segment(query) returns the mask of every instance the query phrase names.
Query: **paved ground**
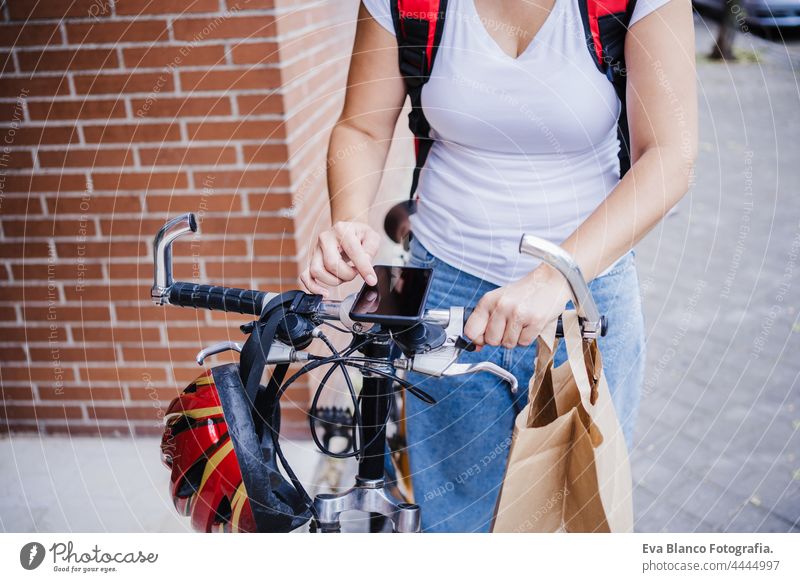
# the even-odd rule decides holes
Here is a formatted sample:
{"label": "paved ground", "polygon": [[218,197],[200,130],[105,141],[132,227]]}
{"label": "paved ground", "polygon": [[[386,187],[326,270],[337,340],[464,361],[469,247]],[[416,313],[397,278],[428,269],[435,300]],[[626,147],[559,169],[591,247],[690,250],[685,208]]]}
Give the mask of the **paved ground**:
{"label": "paved ground", "polygon": [[[667,220],[641,244],[638,257],[648,319],[650,362],[633,464],[637,525],[639,531],[800,531],[800,206],[797,189],[800,182],[800,101],[796,74],[800,63],[800,44],[787,49],[743,34],[737,40],[738,48],[761,59],[735,65],[700,62],[701,146],[696,187]],[[0,531],[186,531],[189,524],[175,513],[167,496],[167,472],[160,464],[156,439],[42,439],[29,437],[0,440]],[[317,458],[308,442],[286,445],[302,477],[310,475]],[[706,54],[711,37],[699,30],[699,53]]]}
{"label": "paved ground", "polygon": [[[800,254],[800,151],[799,44],[774,45],[749,35],[740,35],[736,44],[741,51],[759,56],[760,61],[730,65],[699,62],[701,138],[696,187],[673,214],[639,246],[638,255],[649,329],[649,363],[636,449],[633,456],[638,531],[800,531]],[[700,25],[698,33],[699,54],[706,54],[712,38]]]}

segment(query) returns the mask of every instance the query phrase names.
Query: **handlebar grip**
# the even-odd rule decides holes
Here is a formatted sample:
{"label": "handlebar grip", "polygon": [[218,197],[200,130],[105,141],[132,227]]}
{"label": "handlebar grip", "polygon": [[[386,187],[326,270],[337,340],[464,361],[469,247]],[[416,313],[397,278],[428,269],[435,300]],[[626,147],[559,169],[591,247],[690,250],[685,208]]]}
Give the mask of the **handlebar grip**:
{"label": "handlebar grip", "polygon": [[267,292],[217,286],[196,284],[184,282],[175,282],[170,286],[169,297],[169,303],[173,305],[238,313],[257,316],[261,314],[262,309]]}

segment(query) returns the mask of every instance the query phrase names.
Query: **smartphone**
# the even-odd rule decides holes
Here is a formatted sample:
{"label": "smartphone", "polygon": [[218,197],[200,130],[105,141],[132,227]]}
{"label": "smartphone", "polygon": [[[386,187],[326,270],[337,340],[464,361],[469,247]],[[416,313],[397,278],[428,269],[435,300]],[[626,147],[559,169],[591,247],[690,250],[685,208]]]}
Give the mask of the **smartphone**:
{"label": "smartphone", "polygon": [[364,283],[349,314],[351,319],[355,321],[381,324],[389,326],[402,325],[411,326],[421,321],[424,314],[424,308],[430,286],[433,270],[429,268],[405,267],[381,265],[376,265],[374,269],[377,277],[377,284],[371,286]]}

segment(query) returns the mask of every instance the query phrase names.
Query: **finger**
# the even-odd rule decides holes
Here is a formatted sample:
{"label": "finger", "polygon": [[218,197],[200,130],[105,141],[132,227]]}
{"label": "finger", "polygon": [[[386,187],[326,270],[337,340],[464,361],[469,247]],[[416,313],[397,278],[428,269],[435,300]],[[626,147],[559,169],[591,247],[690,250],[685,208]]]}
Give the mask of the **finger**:
{"label": "finger", "polygon": [[487,324],[484,336],[485,343],[492,346],[497,346],[501,345],[504,336],[507,323],[506,317],[504,312],[495,308],[492,313]]}
{"label": "finger", "polygon": [[362,245],[366,253],[373,259],[379,250],[381,240],[379,235],[373,229],[367,229],[362,238],[363,242]]}
{"label": "finger", "polygon": [[308,268],[301,274],[300,279],[302,283],[309,292],[313,294],[318,294],[327,297],[329,293],[328,289],[322,286],[316,282],[310,274]]}
{"label": "finger", "polygon": [[309,267],[310,275],[319,283],[329,286],[338,286],[341,282],[336,276],[328,272],[323,264],[321,253],[316,251],[312,257]]}
{"label": "finger", "polygon": [[371,264],[372,258],[363,248],[361,240],[352,232],[348,232],[341,239],[342,248],[347,256],[353,263],[358,272],[364,279],[368,285],[375,285],[377,282],[377,277]]}
{"label": "finger", "polygon": [[535,340],[538,336],[540,332],[536,326],[530,325],[526,325],[522,330],[519,337],[518,344],[521,346],[530,346]]}
{"label": "finger", "polygon": [[357,271],[350,266],[346,262],[342,257],[338,242],[334,234],[328,231],[320,234],[319,241],[319,248],[322,255],[322,263],[326,271],[334,275],[341,281],[351,281],[357,275]]}
{"label": "finger", "polygon": [[479,346],[484,343],[484,337],[485,329],[489,319],[489,312],[483,299],[474,310],[468,319],[464,328],[464,334],[474,343]]}
{"label": "finger", "polygon": [[501,342],[504,347],[510,349],[517,347],[520,335],[523,328],[522,322],[513,316],[506,319],[506,324],[504,333]]}

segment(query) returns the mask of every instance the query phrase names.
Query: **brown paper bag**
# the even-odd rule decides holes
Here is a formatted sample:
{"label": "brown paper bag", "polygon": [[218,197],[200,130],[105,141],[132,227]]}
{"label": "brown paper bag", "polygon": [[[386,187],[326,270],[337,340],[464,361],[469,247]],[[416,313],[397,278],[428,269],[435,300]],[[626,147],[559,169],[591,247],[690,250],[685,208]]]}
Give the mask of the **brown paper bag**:
{"label": "brown paper bag", "polygon": [[496,509],[493,526],[493,532],[629,532],[633,529],[632,488],[627,449],[602,369],[602,362],[595,340],[583,340],[576,312],[568,310],[562,316],[568,361],[558,367],[553,367],[553,358],[557,345],[554,322],[538,339],[536,366],[529,388],[529,403],[516,418],[513,440],[505,476]]}

